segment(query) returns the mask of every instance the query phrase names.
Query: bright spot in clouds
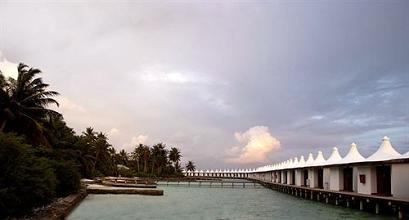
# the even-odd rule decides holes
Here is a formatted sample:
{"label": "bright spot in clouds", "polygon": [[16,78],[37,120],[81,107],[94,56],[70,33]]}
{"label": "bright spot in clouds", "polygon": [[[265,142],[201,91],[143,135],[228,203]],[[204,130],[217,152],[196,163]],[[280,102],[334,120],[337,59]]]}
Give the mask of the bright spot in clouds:
{"label": "bright spot in clouds", "polygon": [[66,97],[62,96],[61,96],[56,97],[56,98],[59,104],[59,110],[63,113],[84,113],[86,112],[85,108],[77,103]]}
{"label": "bright spot in clouds", "polygon": [[113,128],[108,132],[108,136],[111,137],[118,135],[120,131],[118,130],[120,129],[114,128]]}
{"label": "bright spot in clouds", "polygon": [[183,74],[175,72],[171,73],[170,73],[152,74],[153,73],[144,74],[140,77],[143,81],[152,82],[163,82],[178,83],[182,83],[180,84],[191,82],[195,82],[195,80]]}
{"label": "bright spot in clouds", "polygon": [[3,75],[7,78],[10,77],[16,79],[17,79],[18,73],[17,68],[18,64],[16,63],[11,62],[7,60],[7,59],[3,57],[1,51],[0,52],[0,70]]}
{"label": "bright spot in clouds", "polygon": [[131,141],[131,145],[134,146],[141,144],[146,144],[146,143],[148,139],[148,135],[138,135],[137,137],[133,136],[135,137],[132,137]]}
{"label": "bright spot in clouds", "polygon": [[145,82],[156,83],[173,83],[177,84],[198,83],[210,83],[209,79],[208,79],[193,72],[179,71],[170,70],[161,66],[154,66],[146,68],[144,70],[139,73],[140,77],[141,80]]}
{"label": "bright spot in clouds", "polygon": [[279,140],[272,136],[269,132],[268,127],[262,126],[256,126],[249,129],[243,133],[236,132],[235,135],[236,140],[242,145],[231,148],[228,152],[228,157],[227,162],[231,163],[240,164],[250,164],[267,162],[268,157],[271,153],[280,149],[280,144]]}

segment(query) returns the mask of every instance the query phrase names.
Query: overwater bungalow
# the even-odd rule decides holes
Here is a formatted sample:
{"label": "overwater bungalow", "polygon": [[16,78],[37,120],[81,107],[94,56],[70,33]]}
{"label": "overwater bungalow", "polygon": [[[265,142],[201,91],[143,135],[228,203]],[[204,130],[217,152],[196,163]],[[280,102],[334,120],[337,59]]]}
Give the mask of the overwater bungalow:
{"label": "overwater bungalow", "polygon": [[[340,154],[337,147],[334,147],[330,156],[326,160],[321,150],[317,152],[315,159],[313,154],[309,153],[307,160],[303,156],[292,158],[288,160],[274,164],[271,164],[254,169],[238,170],[224,170],[220,176],[224,177],[253,179],[262,183],[275,184],[280,187],[286,186],[291,187],[291,192],[299,193],[303,195],[307,194],[306,189],[317,190],[323,190],[316,195],[319,200],[321,193],[327,193],[326,198],[327,203],[330,195],[339,192],[339,199],[346,195],[351,196],[352,201],[356,196],[366,200],[360,200],[360,208],[363,209],[364,203],[361,201],[369,201],[374,198],[379,199],[383,197],[388,198],[393,198],[394,203],[398,201],[409,204],[409,152],[402,155],[394,149],[388,137],[384,137],[377,151],[365,159],[359,151],[358,146],[354,143],[351,144],[348,152],[343,158]],[[377,212],[379,212],[379,203],[375,205]],[[313,197],[315,191],[311,191],[309,196]],[[347,207],[350,203],[349,199],[346,199]],[[338,198],[335,198],[335,204],[339,203]],[[200,175],[201,171],[199,173],[193,172],[193,175]],[[393,203],[388,200],[387,204],[391,205]]]}
{"label": "overwater bungalow", "polygon": [[378,150],[373,154],[367,158],[363,157],[359,151],[356,144],[352,143],[346,156],[342,158],[338,151],[338,148],[334,147],[332,152],[327,161],[320,150],[315,158],[311,152],[305,162],[304,156],[296,158],[272,165],[257,168],[255,172],[247,172],[247,176],[251,178],[283,184],[337,191],[355,192],[361,194],[406,197],[409,197],[409,166],[409,152],[403,155],[397,152],[392,146],[388,137],[384,137]]}

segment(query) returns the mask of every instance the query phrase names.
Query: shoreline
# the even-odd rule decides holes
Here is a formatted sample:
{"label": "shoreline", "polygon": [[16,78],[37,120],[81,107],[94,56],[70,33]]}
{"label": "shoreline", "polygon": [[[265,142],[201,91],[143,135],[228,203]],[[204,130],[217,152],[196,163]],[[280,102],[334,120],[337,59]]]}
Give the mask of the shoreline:
{"label": "shoreline", "polygon": [[66,218],[83,200],[88,195],[87,190],[83,187],[78,193],[69,195],[70,196],[60,198],[46,206],[35,210],[31,214],[21,217],[10,217],[7,219],[18,220],[28,220],[26,219],[35,220],[61,220]]}

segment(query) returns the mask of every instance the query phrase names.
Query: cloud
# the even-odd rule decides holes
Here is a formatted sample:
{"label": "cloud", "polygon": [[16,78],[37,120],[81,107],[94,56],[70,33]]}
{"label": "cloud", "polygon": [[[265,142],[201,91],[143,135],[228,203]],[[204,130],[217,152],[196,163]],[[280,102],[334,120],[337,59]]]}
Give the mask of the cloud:
{"label": "cloud", "polygon": [[[207,168],[227,168],[225,153],[229,149],[235,153],[230,156],[238,158],[247,142],[236,142],[232,131],[244,132],[253,125],[266,125],[286,148],[270,154],[269,158],[279,160],[318,149],[323,150],[333,145],[348,146],[351,141],[359,141],[360,146],[378,146],[379,136],[390,135],[398,150],[407,151],[409,120],[408,110],[409,76],[409,14],[407,10],[408,1],[402,4],[367,4],[363,1],[351,7],[349,3],[330,4],[320,3],[311,8],[307,2],[296,7],[290,4],[225,4],[221,7],[204,3],[195,3],[179,7],[172,4],[99,4],[53,5],[30,2],[17,5],[11,1],[0,6],[0,50],[9,62],[21,61],[44,71],[44,80],[75,104],[62,104],[64,117],[69,125],[79,132],[92,125],[96,130],[109,132],[111,128],[118,128],[121,132],[112,139],[113,146],[120,148],[130,144],[132,138],[137,139],[139,134],[149,134],[149,143],[161,140],[177,143],[186,157]],[[175,131],[183,132],[183,136],[174,138]],[[239,164],[234,168],[248,168],[245,164]],[[368,134],[365,141],[355,138]]]}
{"label": "cloud", "polygon": [[133,136],[135,137],[132,137],[131,142],[132,145],[142,144],[146,144],[147,141],[149,137],[148,135],[138,135],[137,137]]}
{"label": "cloud", "polygon": [[163,73],[157,74],[149,73],[143,74],[142,73],[141,78],[143,81],[152,82],[161,82],[178,83],[182,84],[187,83],[196,82],[196,80],[184,74],[176,72],[171,72],[169,73]]}
{"label": "cloud", "polygon": [[180,71],[170,70],[160,65],[155,65],[150,67],[144,68],[143,71],[139,72],[140,78],[142,81],[152,83],[169,83],[180,84],[197,83],[204,84],[213,83],[208,78],[201,76],[196,73],[187,71]]}
{"label": "cloud", "polygon": [[139,145],[140,144],[146,144],[150,136],[141,134],[141,135],[136,136],[132,136],[130,142],[126,143],[123,145],[123,149],[129,152],[131,152],[135,146]]}
{"label": "cloud", "polygon": [[228,151],[229,157],[226,161],[229,163],[242,164],[246,164],[263,163],[267,161],[268,157],[271,153],[280,149],[280,141],[271,135],[269,131],[268,127],[262,126],[256,126],[249,129],[243,133],[236,132],[235,135],[236,140],[243,146],[237,146],[232,148]]}
{"label": "cloud", "polygon": [[59,110],[63,112],[64,113],[71,113],[69,112],[76,113],[85,113],[86,111],[86,109],[82,106],[78,104],[66,97],[61,96],[57,98],[57,102],[58,100],[60,107],[59,105]]}
{"label": "cloud", "polygon": [[5,57],[3,57],[1,50],[0,52],[0,70],[3,75],[7,78],[10,77],[16,79],[17,79],[18,75],[17,67],[18,65],[19,64],[8,61]]}
{"label": "cloud", "polygon": [[111,137],[117,136],[119,133],[120,132],[119,129],[115,128],[113,128],[108,132],[108,136]]}

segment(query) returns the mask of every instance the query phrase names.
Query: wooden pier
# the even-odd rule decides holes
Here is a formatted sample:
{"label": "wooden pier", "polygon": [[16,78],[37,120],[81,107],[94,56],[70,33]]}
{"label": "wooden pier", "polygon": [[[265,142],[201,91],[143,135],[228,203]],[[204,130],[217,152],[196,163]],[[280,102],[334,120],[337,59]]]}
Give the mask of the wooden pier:
{"label": "wooden pier", "polygon": [[303,187],[292,185],[276,183],[253,179],[250,179],[268,188],[295,196],[301,198],[325,203],[349,208],[353,208],[374,213],[376,214],[391,215],[395,216],[399,219],[409,219],[409,199],[390,197],[386,196],[368,195],[352,192],[327,190],[316,188]]}
{"label": "wooden pier", "polygon": [[90,194],[137,194],[144,195],[161,196],[164,194],[163,190],[155,189],[149,189],[129,188],[105,188],[99,187],[101,188],[94,188],[91,187],[87,188],[87,193]]}
{"label": "wooden pier", "polygon": [[157,185],[168,186],[194,187],[198,187],[219,188],[258,188],[262,187],[261,185],[253,181],[248,181],[242,180],[240,181],[222,180],[215,179],[211,180],[203,180],[191,179],[193,180],[187,179],[183,179],[181,180],[167,180],[157,181],[156,183]]}
{"label": "wooden pier", "polygon": [[106,181],[102,181],[102,185],[117,187],[123,187],[140,188],[155,188],[157,187],[156,184],[144,184],[126,183],[116,182]]}
{"label": "wooden pier", "polygon": [[86,183],[87,189],[87,193],[92,194],[131,194],[152,195],[162,195],[165,193],[160,189],[156,189],[156,185],[153,180],[145,179],[141,179],[121,177],[107,177],[92,181],[87,181],[90,183]]}

